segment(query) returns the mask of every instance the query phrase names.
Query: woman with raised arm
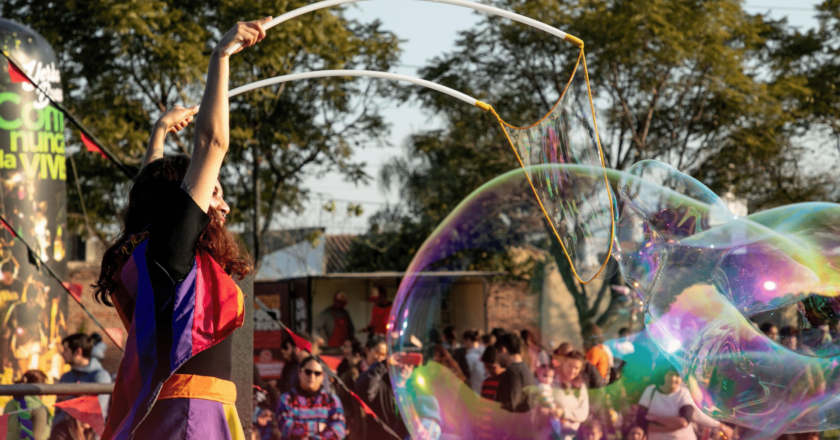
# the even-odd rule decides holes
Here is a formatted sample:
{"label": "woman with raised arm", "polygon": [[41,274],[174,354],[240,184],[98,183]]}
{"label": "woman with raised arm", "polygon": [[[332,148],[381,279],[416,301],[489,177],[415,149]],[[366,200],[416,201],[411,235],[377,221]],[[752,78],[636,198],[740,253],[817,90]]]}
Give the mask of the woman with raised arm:
{"label": "woman with raised arm", "polygon": [[234,440],[245,439],[234,405],[237,391],[231,379],[231,333],[244,323],[243,296],[231,276],[244,277],[251,269],[250,261],[225,226],[225,218],[230,209],[224,201],[218,177],[229,144],[228,107],[229,56],[224,50],[238,43],[243,49],[253,45],[266,36],[261,25],[269,19],[238,24],[223,36],[211,55],[206,87],[196,125],[193,157],[163,157],[163,142],[167,132],[184,128],[196,109],[175,109],[165,114],[155,126],[143,167],[132,187],[120,237],[105,253],[95,291],[98,300],[115,306],[128,330],[127,348],[116,379],[110,415],[102,439],[133,439]]}

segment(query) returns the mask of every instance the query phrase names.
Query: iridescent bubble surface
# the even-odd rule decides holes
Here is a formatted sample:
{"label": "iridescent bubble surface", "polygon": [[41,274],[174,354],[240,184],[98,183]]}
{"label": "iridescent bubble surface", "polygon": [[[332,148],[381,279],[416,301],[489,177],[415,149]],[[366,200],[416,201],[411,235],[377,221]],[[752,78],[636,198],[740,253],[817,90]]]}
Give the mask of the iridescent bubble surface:
{"label": "iridescent bubble surface", "polygon": [[[580,281],[585,283],[601,274],[604,263],[608,259],[610,240],[613,228],[614,209],[603,168],[603,160],[585,66],[585,58],[582,50],[580,57],[561,97],[553,108],[543,119],[528,127],[515,127],[500,121],[516,151],[517,156],[526,173],[529,183],[538,199],[538,203],[549,222],[549,228],[562,243]],[[571,173],[562,167],[547,167],[554,164],[563,165],[584,165]],[[578,185],[581,173],[587,174],[588,185]]]}
{"label": "iridescent bubble surface", "polygon": [[[583,324],[598,323],[604,330],[605,345],[611,348],[621,378],[602,388],[586,390],[591,417],[599,419],[609,432],[629,427],[633,408],[647,387],[661,383],[662,372],[675,367],[697,406],[708,416],[748,429],[747,435],[770,439],[782,433],[818,431],[840,427],[837,324],[840,317],[837,297],[840,275],[840,205],[821,203],[794,205],[742,217],[731,214],[722,200],[694,179],[658,162],[643,162],[625,172],[607,171],[618,209],[613,257],[621,271],[599,283],[582,286],[574,278],[529,186],[528,175],[559,175],[580,195],[606,195],[602,175],[585,165],[549,165],[511,172],[483,186],[462,202],[426,241],[403,279],[391,316],[390,348],[394,354],[421,353],[424,361],[415,368],[393,356],[392,378],[402,414],[414,434],[419,435],[425,415],[417,403],[437,399],[443,434],[471,438],[544,438],[547,418],[539,415],[540,399],[531,400],[533,411],[513,414],[469,388],[446,358],[434,353],[444,327],[451,324],[459,332],[475,327],[484,332],[499,327],[517,331],[527,328],[549,353],[565,341],[581,350],[593,340],[582,337]],[[767,322],[786,331],[778,343],[758,329]],[[576,203],[584,210],[590,198],[578,196]],[[617,330],[630,327],[631,335],[620,339]],[[632,340],[633,353],[622,352]]]}

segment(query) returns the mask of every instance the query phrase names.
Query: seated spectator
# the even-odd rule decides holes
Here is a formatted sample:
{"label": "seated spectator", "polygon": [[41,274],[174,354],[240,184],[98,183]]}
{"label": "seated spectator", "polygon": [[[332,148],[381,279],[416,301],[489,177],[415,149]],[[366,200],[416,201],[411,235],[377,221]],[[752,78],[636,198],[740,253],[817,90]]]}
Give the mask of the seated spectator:
{"label": "seated spectator", "polygon": [[[587,386],[588,389],[593,389],[602,388],[606,386],[604,379],[593,365],[588,360],[583,364],[583,369],[581,373],[581,377],[583,381]],[[575,350],[573,345],[567,342],[563,342],[553,351],[553,358],[557,360],[564,357]]]}
{"label": "seated spectator", "polygon": [[643,429],[637,425],[633,425],[627,432],[625,436],[626,440],[645,440],[646,437]]}
{"label": "seated spectator", "polygon": [[[318,356],[321,350],[320,348],[323,344],[323,339],[318,336],[313,337],[306,333],[302,332],[298,335],[311,343],[311,352],[300,349],[292,343],[292,361],[285,365],[281,374],[281,380],[285,379],[284,386],[281,390],[284,392],[289,392],[297,380],[300,367],[300,361],[311,356]],[[323,382],[324,391],[328,393],[333,392],[329,380]],[[285,359],[287,355],[283,350],[283,345],[281,345],[281,353]]]}
{"label": "seated spectator", "polygon": [[682,379],[676,370],[672,368],[666,372],[662,385],[651,385],[646,388],[640,400],[636,423],[642,427],[647,427],[648,440],[696,440],[696,435],[692,426],[692,422],[711,428],[719,428],[727,438],[732,438],[732,430],[725,425],[708,417],[697,408],[686,387],[682,384]]}
{"label": "seated spectator", "polygon": [[49,439],[50,440],[94,440],[98,438],[95,432],[89,424],[83,423],[73,418],[68,416],[53,426]]}
{"label": "seated spectator", "polygon": [[581,373],[586,362],[585,356],[577,351],[572,351],[561,357],[557,357],[558,365],[556,372],[556,381],[558,386],[554,388],[554,400],[556,407],[554,417],[559,418],[561,422],[561,430],[558,436],[564,440],[571,440],[575,438],[582,422],[586,421],[590,414],[589,398],[588,391]]}
{"label": "seated spectator", "polygon": [[326,392],[323,388],[325,376],[323,367],[317,359],[311,356],[301,361],[299,371],[295,383],[290,391],[281,396],[277,414],[278,423],[284,439],[343,439],[345,435],[345,421],[343,408],[340,401],[336,395]]}
{"label": "seated spectator", "polygon": [[581,425],[577,435],[578,440],[601,440],[604,434],[604,430],[601,422],[596,419],[593,419],[586,422]]}
{"label": "seated spectator", "polygon": [[277,430],[274,419],[274,414],[271,410],[260,408],[258,408],[258,413],[254,422],[253,430],[257,432],[259,440],[271,440],[273,433]]}
{"label": "seated spectator", "polygon": [[[64,373],[58,383],[112,383],[111,375],[103,369],[98,359],[91,356],[94,344],[91,337],[83,333],[77,333],[64,338],[62,342],[62,356],[65,362],[71,366],[70,371]],[[103,419],[107,419],[110,398],[109,394],[101,394],[99,398]],[[54,426],[68,415],[65,412],[57,409],[53,422]],[[57,401],[69,400],[79,396],[60,396]]]}
{"label": "seated spectator", "polygon": [[[22,426],[32,432],[34,440],[45,440],[49,439],[52,422],[52,415],[39,396],[15,396],[5,406],[3,414],[10,414],[7,421],[6,439],[12,439],[31,438],[21,436]],[[46,383],[47,375],[38,370],[29,370],[16,383],[29,384],[41,384]],[[21,410],[29,410],[29,419],[21,419],[19,415]]]}

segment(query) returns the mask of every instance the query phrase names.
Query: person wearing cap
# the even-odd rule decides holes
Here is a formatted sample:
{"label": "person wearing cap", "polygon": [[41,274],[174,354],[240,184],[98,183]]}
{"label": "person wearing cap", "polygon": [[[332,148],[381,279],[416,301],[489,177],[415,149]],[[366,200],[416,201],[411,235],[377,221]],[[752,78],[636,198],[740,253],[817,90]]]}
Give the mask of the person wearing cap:
{"label": "person wearing cap", "polygon": [[346,293],[340,290],[335,292],[332,305],[320,313],[316,321],[316,330],[326,341],[326,347],[341,347],[345,341],[351,340],[355,332],[355,328],[351,317],[349,313],[346,309],[348,302]]}
{"label": "person wearing cap", "polygon": [[387,291],[383,286],[375,285],[372,290],[369,301],[374,302],[375,304],[372,311],[370,324],[365,329],[360,330],[370,334],[387,335],[387,325],[391,310],[392,304],[387,298]]}

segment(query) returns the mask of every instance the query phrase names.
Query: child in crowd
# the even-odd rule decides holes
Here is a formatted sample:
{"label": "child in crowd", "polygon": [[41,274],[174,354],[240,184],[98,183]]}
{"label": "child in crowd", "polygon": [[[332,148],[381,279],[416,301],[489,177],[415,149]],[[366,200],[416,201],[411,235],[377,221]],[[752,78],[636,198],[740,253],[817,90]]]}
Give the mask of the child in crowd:
{"label": "child in crowd", "polygon": [[645,440],[646,436],[644,431],[641,427],[637,425],[633,425],[627,432],[626,437],[625,435],[626,440]]}
{"label": "child in crowd", "polygon": [[554,381],[554,371],[553,367],[546,365],[539,365],[536,370],[538,382],[536,400],[536,406],[539,408],[546,408],[552,410],[556,407],[553,396],[552,385]]}
{"label": "child in crowd", "polygon": [[555,374],[553,367],[548,365],[539,365],[536,369],[536,373],[538,384],[532,391],[533,407],[538,409],[534,422],[537,429],[541,433],[539,438],[548,438],[560,434],[562,426],[560,418],[556,416],[557,410],[557,406],[555,401],[553,387]]}
{"label": "child in crowd", "polygon": [[602,440],[604,432],[603,427],[600,421],[596,419],[591,419],[580,426],[577,436],[578,440]]}

